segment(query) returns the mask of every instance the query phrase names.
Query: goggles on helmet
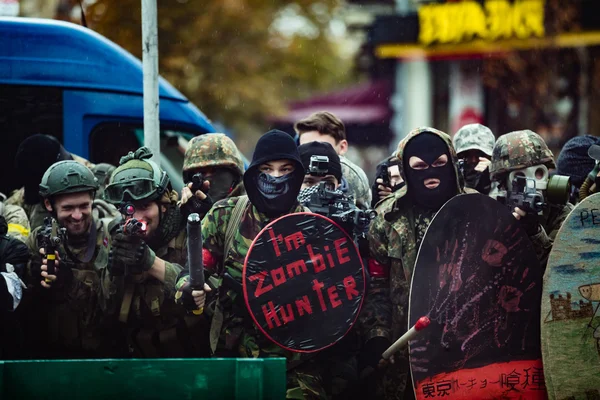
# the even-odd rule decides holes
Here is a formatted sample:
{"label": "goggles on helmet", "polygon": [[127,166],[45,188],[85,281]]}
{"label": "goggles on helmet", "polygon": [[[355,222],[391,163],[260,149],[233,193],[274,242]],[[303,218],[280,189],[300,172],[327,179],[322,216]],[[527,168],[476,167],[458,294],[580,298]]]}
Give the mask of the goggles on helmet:
{"label": "goggles on helmet", "polygon": [[123,182],[119,182],[108,185],[105,189],[104,195],[106,200],[112,203],[119,203],[128,200],[132,200],[134,201],[146,199],[156,193],[156,188],[153,179],[137,179],[131,181]]}

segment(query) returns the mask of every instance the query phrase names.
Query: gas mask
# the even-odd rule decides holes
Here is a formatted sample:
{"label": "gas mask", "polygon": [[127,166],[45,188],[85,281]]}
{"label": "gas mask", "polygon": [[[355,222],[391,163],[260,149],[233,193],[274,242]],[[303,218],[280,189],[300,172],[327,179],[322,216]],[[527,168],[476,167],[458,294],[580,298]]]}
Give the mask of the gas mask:
{"label": "gas mask", "polygon": [[522,169],[511,171],[508,176],[507,183],[508,191],[513,191],[512,184],[515,177],[521,175],[526,177],[526,178],[535,180],[535,186],[538,191],[546,190],[548,185],[548,179],[549,173],[548,168],[544,165],[537,165]]}

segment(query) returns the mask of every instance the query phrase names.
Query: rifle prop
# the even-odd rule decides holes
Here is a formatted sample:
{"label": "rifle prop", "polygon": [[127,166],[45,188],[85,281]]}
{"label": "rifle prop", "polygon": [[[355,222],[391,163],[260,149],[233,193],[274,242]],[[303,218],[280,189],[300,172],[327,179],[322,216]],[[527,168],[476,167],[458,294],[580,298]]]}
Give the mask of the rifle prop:
{"label": "rifle prop", "polygon": [[145,235],[147,230],[147,223],[143,220],[139,220],[133,217],[136,211],[134,205],[130,203],[122,203],[119,208],[120,213],[127,216],[119,228],[120,232],[127,235]]}
{"label": "rifle prop", "polygon": [[[190,285],[192,290],[204,290],[204,285],[205,281],[204,276],[204,268],[202,252],[203,243],[202,245],[201,221],[198,213],[193,213],[188,216],[187,231],[187,245]],[[205,309],[203,307],[193,311],[194,315],[201,315]]]}
{"label": "rifle prop", "polygon": [[542,195],[536,191],[536,180],[522,176],[516,176],[512,183],[512,191],[508,192],[506,196],[498,196],[498,201],[507,206],[511,212],[517,207],[523,211],[539,213],[547,206]]}
{"label": "rifle prop", "polygon": [[[133,218],[136,210],[133,204],[128,202],[124,202],[119,205],[118,209],[122,216],[124,216],[115,233],[121,233],[130,236],[134,235],[143,236],[147,233],[147,225],[146,221]],[[122,276],[125,272],[126,266],[122,266],[119,268],[115,268],[115,260],[109,257],[109,262],[111,266],[110,270],[112,275],[117,276]]]}
{"label": "rifle prop", "polygon": [[354,203],[353,198],[335,191],[329,190],[326,182],[320,182],[317,190],[310,195],[309,202],[305,205],[313,212],[325,216],[340,224],[353,238],[363,253],[365,246],[360,244],[367,241],[366,232],[371,222],[377,215],[376,210],[363,210],[357,207]]}
{"label": "rifle prop", "polygon": [[412,327],[403,335],[395,342],[382,354],[382,358],[387,360],[395,353],[399,350],[407,346],[409,342],[415,338],[419,333],[421,331],[429,326],[430,322],[428,317],[424,316],[419,319],[413,327]]}
{"label": "rifle prop", "polygon": [[[44,250],[47,263],[47,273],[50,275],[56,275],[55,267],[56,257],[55,252],[60,244],[63,243],[66,233],[66,229],[63,227],[58,229],[56,234],[54,234],[52,219],[51,217],[45,217],[43,226],[38,235],[40,245]],[[50,278],[45,278],[45,283],[51,283]]]}

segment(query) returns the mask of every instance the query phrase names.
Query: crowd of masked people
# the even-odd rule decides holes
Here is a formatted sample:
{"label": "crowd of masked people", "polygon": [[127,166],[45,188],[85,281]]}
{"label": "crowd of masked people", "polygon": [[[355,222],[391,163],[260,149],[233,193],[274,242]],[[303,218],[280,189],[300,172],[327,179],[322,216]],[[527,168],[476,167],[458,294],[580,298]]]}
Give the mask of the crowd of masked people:
{"label": "crowd of masked people", "polygon": [[[530,238],[540,262],[544,266],[560,226],[579,199],[595,192],[594,160],[588,156],[588,149],[600,141],[594,136],[576,136],[565,145],[557,162],[541,137],[528,129],[495,136],[487,127],[477,124],[467,125],[451,136],[434,128],[419,128],[408,133],[391,156],[382,161],[371,185],[363,171],[344,156],[348,146],[343,122],[329,112],[318,112],[295,124],[296,137],[273,129],[259,138],[250,164],[246,169],[235,143],[224,134],[207,134],[192,138],[186,147],[182,176],[186,185],[180,194],[175,191],[166,172],[152,160],[152,154],[146,146],[122,155],[119,165],[94,164],[65,150],[55,138],[40,133],[23,140],[15,157],[15,164],[24,177],[23,186],[0,201],[0,305],[2,314],[0,351],[2,359],[57,359],[239,357],[246,358],[287,357],[287,398],[377,398],[400,399],[413,397],[406,349],[390,360],[382,360],[382,353],[407,330],[407,311],[411,278],[419,245],[432,218],[448,199],[461,194],[476,192],[498,198],[512,190],[517,175],[535,182],[536,190],[550,200],[542,212],[513,208],[512,212]],[[369,277],[368,290],[357,322],[346,338],[317,354],[298,353],[279,347],[262,334],[246,312],[240,287],[244,260],[254,238],[270,221],[288,214],[309,210],[320,191],[348,201],[358,210],[375,210],[360,236],[366,243],[365,266]],[[186,217],[195,212],[202,218],[203,256],[207,282],[202,290],[191,290],[187,261]],[[563,195],[546,196],[554,176],[567,177]]]}

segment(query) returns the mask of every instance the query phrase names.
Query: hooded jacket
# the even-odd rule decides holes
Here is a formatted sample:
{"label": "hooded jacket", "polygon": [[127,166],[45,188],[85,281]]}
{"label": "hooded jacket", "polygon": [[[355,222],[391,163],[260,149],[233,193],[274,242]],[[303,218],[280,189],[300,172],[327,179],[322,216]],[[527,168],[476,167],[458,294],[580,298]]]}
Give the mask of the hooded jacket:
{"label": "hooded jacket", "polygon": [[[378,214],[371,225],[369,233],[369,245],[371,256],[376,262],[369,265],[371,281],[366,302],[362,309],[360,321],[364,337],[366,341],[379,337],[385,338],[391,343],[408,330],[408,306],[411,280],[419,245],[431,220],[437,211],[426,210],[417,206],[408,194],[408,184],[404,186],[377,204]],[[417,136],[426,132],[433,133],[442,139],[448,147],[456,179],[456,195],[476,192],[465,188],[462,177],[457,168],[458,159],[450,137],[441,131],[426,126],[412,131],[399,143],[396,155],[403,166],[403,153],[408,143]],[[403,393],[407,383],[408,371],[401,371],[394,382],[396,394]],[[406,173],[400,168],[401,177],[406,181]],[[402,363],[397,363],[398,368],[402,369]]]}

